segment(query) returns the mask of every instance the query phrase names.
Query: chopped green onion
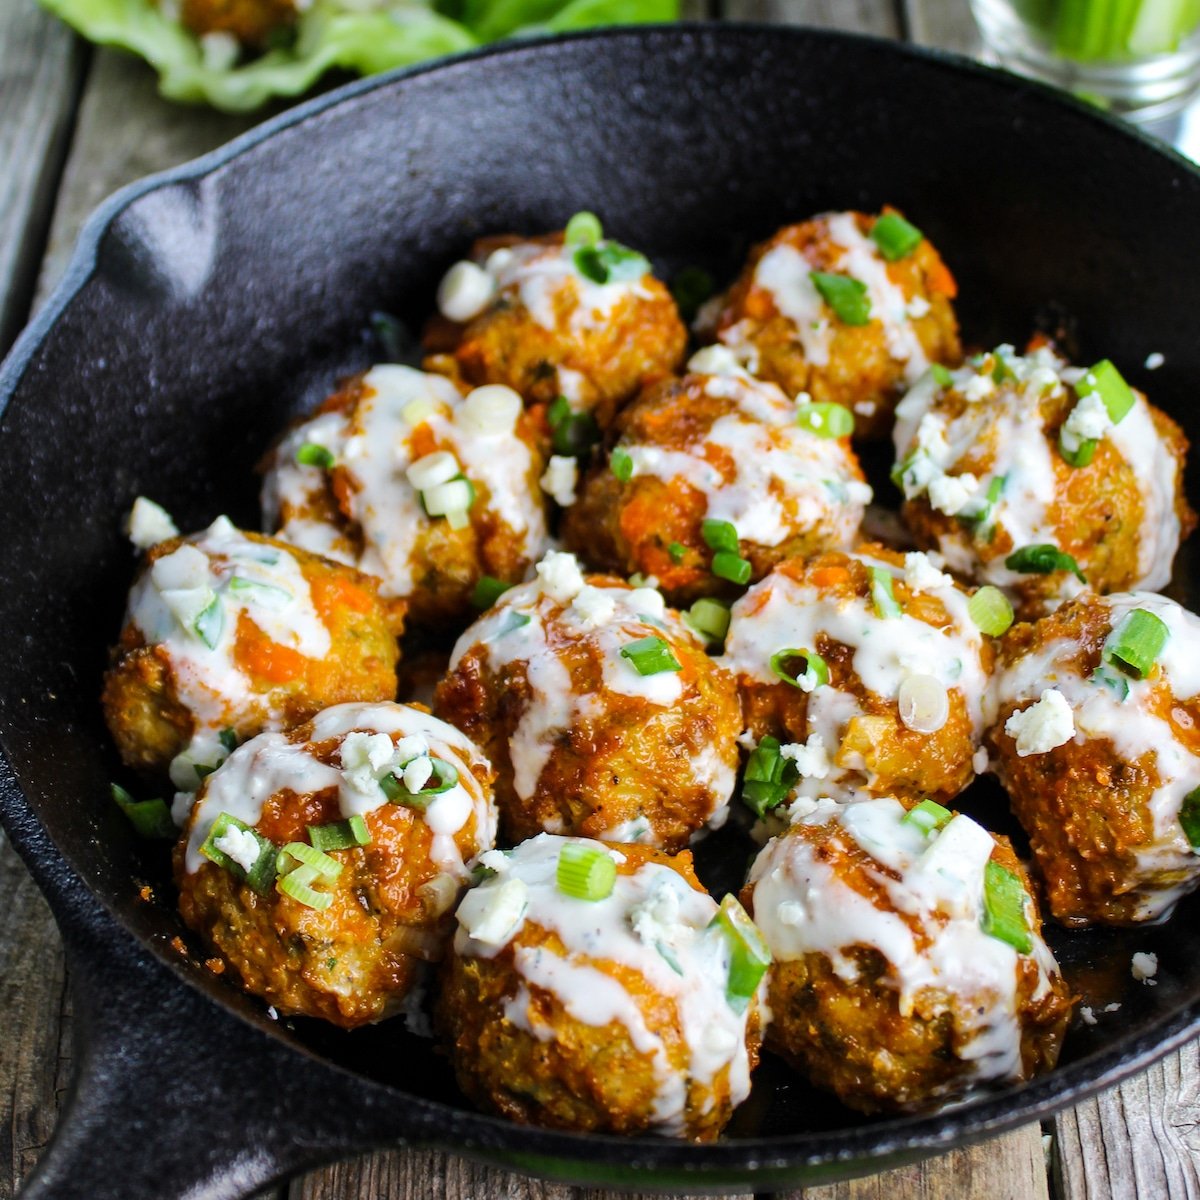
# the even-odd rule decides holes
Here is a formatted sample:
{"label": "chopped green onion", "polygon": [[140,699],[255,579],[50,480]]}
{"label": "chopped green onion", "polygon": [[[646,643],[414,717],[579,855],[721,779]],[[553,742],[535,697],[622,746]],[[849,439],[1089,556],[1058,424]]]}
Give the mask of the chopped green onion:
{"label": "chopped green onion", "polygon": [[431,757],[430,761],[433,769],[432,782],[415,792],[410,791],[399,773],[391,772],[383,776],[379,781],[380,787],[389,802],[423,811],[428,808],[431,799],[448,791],[458,782],[458,771],[453,765],[440,759]]}
{"label": "chopped green onion", "polygon": [[371,328],[384,353],[383,361],[390,363],[403,363],[413,358],[419,347],[419,343],[407,326],[394,315],[381,311],[371,312],[369,320]]}
{"label": "chopped green onion", "polygon": [[701,531],[703,539],[708,547],[715,551],[725,551],[737,554],[739,547],[739,540],[736,527],[728,521],[715,519],[705,519],[702,523]]}
{"label": "chopped green onion", "polygon": [[193,769],[197,779],[201,782],[218,768],[214,765],[194,763]]}
{"label": "chopped green onion", "polygon": [[742,796],[743,802],[761,818],[785,800],[800,777],[795,761],[780,754],[780,742],[772,736],[764,736],[750,756],[744,773]]}
{"label": "chopped green onion", "polygon": [[583,455],[600,440],[600,432],[594,416],[589,412],[575,412],[566,397],[560,395],[552,402],[547,411],[547,420],[551,429],[553,450],[557,455],[576,457]]}
{"label": "chopped green onion", "polygon": [[809,276],[817,291],[843,323],[852,326],[861,326],[869,323],[871,307],[865,284],[849,276],[813,271]]}
{"label": "chopped green onion", "polygon": [[953,813],[930,799],[926,798],[903,816],[901,823],[915,826],[927,835],[940,830],[952,819]]}
{"label": "chopped green onion", "polygon": [[228,588],[232,594],[258,604],[262,607],[279,610],[288,606],[295,600],[293,594],[285,588],[236,575],[229,579]]}
{"label": "chopped green onion", "polygon": [[813,434],[828,438],[842,438],[853,434],[855,426],[854,417],[848,408],[836,403],[806,403],[799,407],[796,418],[796,424]]}
{"label": "chopped green onion", "polygon": [[503,622],[494,637],[498,638],[504,636],[528,625],[532,619],[531,615],[514,611],[510,611],[505,614]]}
{"label": "chopped green onion", "polygon": [[712,598],[702,598],[694,603],[685,615],[684,619],[705,641],[716,643],[723,641],[729,628],[730,614],[728,606],[720,601]]}
{"label": "chopped green onion", "polygon": [[663,940],[658,940],[655,944],[656,950],[674,972],[678,975],[683,976],[683,969],[672,949]]}
{"label": "chopped green onion", "polygon": [[430,797],[439,795],[448,791],[457,784],[459,777],[458,770],[450,763],[438,758],[430,758],[433,769],[432,779],[436,781],[428,784],[413,795],[420,797]]}
{"label": "chopped green onion", "polygon": [[218,597],[214,596],[212,600],[198,616],[193,624],[193,630],[203,643],[211,650],[215,650],[220,640],[224,627],[224,613],[223,608]]}
{"label": "chopped green onion", "polygon": [[676,541],[672,541],[668,547],[668,554],[673,564],[678,565],[682,562],[688,549],[682,544]]}
{"label": "chopped green onion", "polygon": [[1083,584],[1087,582],[1075,559],[1051,544],[1034,544],[1019,548],[1006,558],[1005,565],[1010,570],[1022,573],[1049,574],[1059,570],[1071,571]]}
{"label": "chopped green onion", "polygon": [[960,519],[973,529],[975,538],[985,536],[989,542],[995,537],[995,509],[1007,483],[1007,474],[993,477],[989,485],[983,503],[973,512],[960,514]]}
{"label": "chopped green onion", "polygon": [[1182,801],[1178,816],[1179,822],[1192,848],[1200,851],[1200,787],[1189,792]]}
{"label": "chopped green onion", "polygon": [[711,570],[713,575],[739,585],[744,585],[749,582],[752,574],[752,563],[734,553],[726,551],[722,551],[715,554],[712,561]]}
{"label": "chopped green onion", "polygon": [[1058,440],[1058,449],[1061,457],[1072,467],[1078,469],[1088,466],[1091,462],[1098,444],[1096,439],[1082,439],[1075,450],[1069,450],[1064,443],[1062,432],[1060,429]]}
{"label": "chopped green onion", "polygon": [[877,616],[884,619],[892,619],[902,616],[902,610],[894,596],[894,577],[888,569],[869,565],[868,570],[871,581],[871,597]]}
{"label": "chopped green onion", "polygon": [[319,851],[325,852],[352,848],[371,844],[372,838],[362,815],[355,814],[346,819],[322,825],[308,825],[307,829],[311,845]]}
{"label": "chopped green onion", "polygon": [[231,727],[227,727],[218,733],[218,740],[227,753],[231,754],[239,745],[239,738],[236,730]]}
{"label": "chopped green onion", "polygon": [[389,772],[379,779],[379,786],[385,797],[391,803],[400,803],[406,793],[402,780],[393,772]]}
{"label": "chopped green onion", "polygon": [[1027,895],[1019,876],[991,859],[985,865],[983,927],[984,932],[1010,945],[1021,954],[1029,954],[1034,947],[1026,914]]}
{"label": "chopped green onion", "polygon": [[1076,396],[1081,398],[1094,393],[1098,394],[1108,412],[1110,420],[1115,424],[1120,423],[1133,407],[1136,401],[1135,395],[1113,363],[1106,359],[1091,367],[1075,387]]}
{"label": "chopped green onion", "polygon": [[608,852],[600,848],[569,842],[563,846],[559,854],[556,871],[557,886],[563,894],[576,899],[594,902],[605,899],[612,893],[616,876],[616,863]]}
{"label": "chopped green onion", "polygon": [[297,463],[301,465],[329,469],[335,465],[335,456],[328,448],[316,443],[306,442],[297,449],[295,457]]}
{"label": "chopped green onion", "polygon": [[914,251],[924,238],[922,232],[896,212],[883,214],[874,224],[870,232],[871,239],[875,242],[883,256],[891,263],[906,257]]}
{"label": "chopped green onion", "polygon": [[943,365],[934,363],[929,369],[930,373],[937,384],[942,388],[946,388],[952,386],[953,382],[953,377],[951,371]]}
{"label": "chopped green onion", "polygon": [[1001,636],[1012,624],[1014,617],[1012,605],[1003,592],[990,584],[978,589],[968,600],[968,615],[983,633],[995,637]]}
{"label": "chopped green onion", "polygon": [[172,819],[167,803],[162,799],[158,798],[136,801],[129,792],[115,782],[110,785],[112,798],[133,826],[139,837],[155,840],[175,840],[180,832]]}
{"label": "chopped green onion", "polygon": [[618,446],[613,449],[610,459],[610,468],[614,476],[621,482],[627,482],[632,478],[634,467],[632,456],[622,447]]}
{"label": "chopped green onion", "polygon": [[765,940],[735,896],[729,894],[724,897],[716,916],[710,924],[710,928],[719,928],[729,943],[731,954],[726,994],[728,1003],[737,1012],[744,1012],[772,961],[772,956]]}
{"label": "chopped green onion", "polygon": [[991,374],[993,382],[999,385],[1007,382],[1014,381],[1016,377],[1007,360],[1003,355],[996,353],[994,365]]}
{"label": "chopped green onion", "polygon": [[1114,693],[1118,701],[1123,703],[1129,696],[1129,680],[1122,674],[1112,670],[1107,666],[1102,664],[1093,672],[1091,677],[1092,681],[1104,686]]}
{"label": "chopped green onion", "polygon": [[315,846],[305,843],[294,841],[286,844],[278,851],[277,873],[284,874],[295,868],[295,862],[309,867],[323,880],[332,881],[337,879],[343,871],[343,865]]}
{"label": "chopped green onion", "polygon": [[593,246],[603,238],[603,227],[596,215],[588,211],[581,211],[574,214],[567,223],[564,232],[564,243],[568,246]]}
{"label": "chopped green onion", "polygon": [[630,661],[640,676],[649,676],[669,671],[676,672],[682,670],[681,665],[673,654],[669,646],[660,636],[650,636],[627,644],[620,649],[620,656]]}
{"label": "chopped green onion", "polygon": [[[770,665],[772,672],[781,680],[801,690],[810,691],[829,683],[829,672],[827,663],[818,653],[804,649],[789,648],[781,650],[771,656]],[[804,669],[797,672],[789,671],[786,667],[786,663],[799,658],[804,664]],[[804,688],[802,680],[810,686]]]}
{"label": "chopped green onion", "polygon": [[471,596],[471,605],[477,609],[482,610],[492,607],[498,598],[514,585],[484,574],[476,583]]}
{"label": "chopped green onion", "polygon": [[329,907],[333,898],[331,894],[314,889],[311,885],[317,878],[317,871],[309,865],[302,865],[276,879],[276,887],[279,892],[316,911],[322,911]]}
{"label": "chopped green onion", "polygon": [[[207,838],[200,848],[200,853],[211,861],[245,882],[258,894],[268,893],[275,879],[277,871],[277,848],[272,842],[257,831],[228,812],[222,812],[217,816]],[[233,827],[253,837],[258,845],[258,856],[249,871],[216,847],[216,843]]]}
{"label": "chopped green onion", "polygon": [[704,268],[690,266],[682,269],[675,277],[670,286],[671,293],[685,322],[690,322],[704,302],[710,298],[715,289],[713,277]]}
{"label": "chopped green onion", "polygon": [[611,240],[591,245],[582,246],[575,250],[573,262],[577,271],[591,282],[602,285],[612,282],[638,280],[650,271],[650,264],[643,255]]}
{"label": "chopped green onion", "polygon": [[1150,673],[1171,635],[1167,625],[1155,614],[1139,608],[1128,613],[1105,642],[1104,659],[1135,679],[1143,679]]}

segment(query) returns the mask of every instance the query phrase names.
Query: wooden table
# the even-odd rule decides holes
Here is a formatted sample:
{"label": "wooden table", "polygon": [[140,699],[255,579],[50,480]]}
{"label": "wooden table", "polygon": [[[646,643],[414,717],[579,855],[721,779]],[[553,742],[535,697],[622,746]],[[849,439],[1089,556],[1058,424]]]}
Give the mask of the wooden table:
{"label": "wooden table", "polygon": [[[150,71],[132,59],[85,45],[27,0],[0,0],[0,353],[4,350],[63,270],[81,221],[102,198],[132,179],[194,157],[250,127],[254,120],[171,106],[158,99]],[[1200,1068],[1194,1043],[1121,1086],[1060,1115],[1042,1129],[1034,1124],[981,1145],[861,1180],[789,1194],[788,1200],[938,1200],[1039,1200],[1053,1194],[1067,1200],[1200,1196]],[[0,833],[0,1198],[12,1196],[51,1136],[70,1081],[71,1011],[59,936],[42,897]],[[432,1152],[392,1151],[318,1170],[266,1195],[278,1200],[602,1200],[609,1193],[548,1185]],[[977,35],[962,0],[684,0],[692,15],[834,26],[974,53]]]}

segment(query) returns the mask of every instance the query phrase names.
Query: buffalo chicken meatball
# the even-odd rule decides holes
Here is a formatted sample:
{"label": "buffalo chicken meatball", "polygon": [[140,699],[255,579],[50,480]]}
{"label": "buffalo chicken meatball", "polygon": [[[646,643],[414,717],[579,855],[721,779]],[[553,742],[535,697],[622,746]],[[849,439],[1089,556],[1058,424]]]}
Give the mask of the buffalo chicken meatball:
{"label": "buffalo chicken meatball", "polygon": [[734,782],[741,717],[733,678],[709,658],[677,614],[665,608],[661,593],[600,576],[585,579],[572,555],[552,552],[537,568],[538,580],[512,589],[456,643],[448,675],[436,692],[435,711],[477,740],[498,770],[496,793],[505,835],[515,842],[544,830],[680,849],[701,828],[723,823]]}
{"label": "buffalo chicken meatball", "polygon": [[298,724],[329,705],[353,699],[388,700],[395,698],[397,645],[372,578],[265,536],[239,531],[223,516],[202,532],[185,539],[171,538],[152,547],[131,590],[124,628],[105,679],[102,700],[107,723],[125,763],[146,773],[169,773],[177,789],[193,792],[236,742],[263,731]]}
{"label": "buffalo chicken meatball", "polygon": [[546,548],[545,510],[538,483],[544,465],[519,397],[508,388],[479,388],[464,397],[450,380],[402,366],[385,364],[349,382],[312,416],[289,431],[272,455],[262,494],[266,519],[285,541],[354,565],[380,580],[380,593],[417,624],[443,626],[467,616],[473,586],[485,575],[514,583]]}
{"label": "buffalo chicken meatball", "polygon": [[841,409],[831,416],[828,406],[794,404],[775,385],[752,380],[726,348],[713,346],[693,356],[687,376],[654,384],[617,417],[617,442],[608,462],[593,469],[578,501],[568,512],[563,532],[568,545],[597,566],[617,573],[653,575],[673,602],[690,600],[763,575],[784,558],[846,548],[854,542],[871,492],[840,425]]}
{"label": "buffalo chicken meatball", "polygon": [[1187,442],[1177,425],[1128,386],[1107,360],[1087,370],[1071,367],[1047,345],[1018,357],[1010,346],[1002,346],[954,372],[932,372],[913,389],[897,409],[895,478],[905,494],[904,518],[921,545],[940,550],[952,570],[964,578],[1011,588],[1025,616],[1038,616],[1057,601],[1080,592],[1084,580],[1099,592],[1166,586],[1179,542],[1195,521],[1182,494],[1182,471]]}
{"label": "buffalo chicken meatball", "polygon": [[495,821],[489,764],[463,734],[415,707],[391,704],[333,706],[290,733],[264,733],[238,748],[204,783],[174,861],[185,923],[204,937],[245,988],[285,1013],[319,1017],[348,1028],[382,1019],[399,1011],[426,963],[441,957],[452,924],[451,913],[469,874],[464,863],[494,845]]}
{"label": "buffalo chicken meatball", "polygon": [[971,820],[927,802],[909,813],[896,799],[878,798],[841,806],[824,800],[763,849],[753,866],[743,898],[773,955],[767,998],[772,1015],[767,1044],[816,1084],[860,1111],[919,1111],[961,1098],[982,1087],[1019,1082],[1055,1066],[1072,1003],[1053,957],[1041,938],[1039,918],[1022,870],[1007,844]]}
{"label": "buffalo chicken meatball", "polygon": [[[860,789],[913,802],[930,796],[948,803],[972,781],[983,730],[983,698],[995,653],[971,615],[970,597],[922,553],[901,554],[868,544],[852,554],[829,553],[808,562],[784,562],[733,606],[723,661],[738,679],[748,729],[753,738],[779,741],[798,796],[848,799]],[[782,788],[771,796],[775,805],[785,797]]]}
{"label": "buffalo chicken meatball", "polygon": [[995,685],[996,714],[989,733],[994,768],[1008,790],[1013,809],[1028,834],[1053,915],[1068,925],[1164,920],[1179,899],[1200,884],[1200,619],[1163,597],[1146,593],[1104,597],[1084,596],[1034,624],[1016,626],[1005,639]]}
{"label": "buffalo chicken meatball", "polygon": [[575,223],[566,232],[536,238],[492,237],[476,243],[471,260],[453,265],[438,290],[440,315],[427,332],[426,345],[433,352],[450,352],[462,377],[473,384],[505,384],[521,393],[528,404],[548,406],[561,395],[578,414],[589,414],[605,428],[618,407],[648,381],[674,371],[684,358],[687,336],[671,296],[644,257],[610,240],[595,240],[596,228],[576,234]]}
{"label": "buffalo chicken meatball", "polygon": [[762,976],[768,961],[761,939],[732,896],[720,908],[698,883],[687,851],[672,858],[652,849],[541,835],[506,854],[498,851],[482,856],[496,874],[470,891],[457,910],[458,928],[445,968],[439,1016],[460,1085],[473,1100],[516,1121],[582,1131],[665,1134],[700,1141],[713,1140],[749,1092],[750,1074],[758,1058]]}
{"label": "buffalo chicken meatball", "polygon": [[853,412],[858,433],[871,437],[885,437],[895,403],[932,363],[957,363],[961,357],[956,320],[951,303],[956,291],[954,280],[930,242],[891,210],[878,217],[852,212],[828,213],[782,229],[754,250],[740,278],[708,311],[716,337],[739,355],[757,376],[778,383],[789,396],[805,392],[812,401],[838,403]]}

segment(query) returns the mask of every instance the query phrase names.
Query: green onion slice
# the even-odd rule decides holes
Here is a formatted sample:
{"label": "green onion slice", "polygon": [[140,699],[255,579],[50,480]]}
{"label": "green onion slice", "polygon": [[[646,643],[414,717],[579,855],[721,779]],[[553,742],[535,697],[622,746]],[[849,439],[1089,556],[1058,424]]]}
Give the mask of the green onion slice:
{"label": "green onion slice", "polygon": [[210,602],[194,621],[193,629],[198,638],[211,650],[215,650],[220,641],[225,621],[223,608],[218,597],[214,596]]}
{"label": "green onion slice", "polygon": [[327,447],[311,442],[305,442],[296,450],[295,461],[300,465],[316,467],[327,470],[333,467],[335,463],[335,456]]}
{"label": "green onion slice", "polygon": [[492,607],[498,598],[514,585],[484,574],[476,583],[471,596],[471,605],[477,609],[482,610]]}
{"label": "green onion slice", "polygon": [[634,467],[633,459],[627,450],[619,446],[613,449],[610,459],[610,468],[614,476],[621,482],[627,482],[632,478]]}
{"label": "green onion slice", "polygon": [[728,894],[722,900],[718,913],[710,924],[710,928],[718,928],[727,939],[731,953],[726,995],[728,1003],[737,1012],[744,1012],[772,961],[772,956],[765,940],[735,896]]}
{"label": "green onion slice", "polygon": [[1029,954],[1033,947],[1031,932],[1026,914],[1027,894],[1018,875],[990,859],[985,866],[984,885],[984,909],[982,924],[984,932],[1008,944],[1020,953]]}
{"label": "green onion slice", "polygon": [[728,551],[720,551],[713,555],[711,570],[713,575],[739,585],[744,585],[749,582],[752,574],[752,564],[735,553]]}
{"label": "green onion slice", "polygon": [[842,322],[852,326],[861,326],[869,323],[871,307],[865,284],[849,276],[813,271],[809,276],[817,291]]}
{"label": "green onion slice", "polygon": [[[199,852],[211,861],[245,882],[258,894],[268,894],[276,876],[278,852],[275,845],[253,828],[227,812],[221,812],[216,819]],[[259,849],[258,857],[249,871],[216,847],[215,843],[225,835],[231,828],[235,828],[254,837]]]}
{"label": "green onion slice", "polygon": [[750,756],[744,773],[742,796],[743,801],[758,817],[765,817],[767,813],[780,805],[788,796],[800,777],[795,761],[780,754],[780,742],[772,736],[764,736]]}
{"label": "green onion slice", "polygon": [[1033,544],[1019,548],[1007,557],[1005,563],[1007,568],[1016,572],[1034,574],[1048,574],[1061,570],[1071,571],[1083,584],[1087,582],[1075,559],[1051,544]]}
{"label": "green onion slice", "polygon": [[603,227],[597,216],[589,211],[576,212],[568,221],[564,231],[564,243],[568,246],[593,246],[603,238]]}
{"label": "green onion slice", "polygon": [[322,825],[308,825],[307,829],[311,845],[319,851],[325,852],[352,848],[371,844],[372,838],[362,815],[355,814],[346,819]]}
{"label": "green onion slice", "polygon": [[1135,395],[1113,363],[1106,359],[1091,367],[1075,387],[1076,396],[1081,398],[1094,393],[1099,395],[1108,412],[1110,420],[1115,424],[1120,423],[1133,407],[1136,401]]}
{"label": "green onion slice", "polygon": [[1200,850],[1200,787],[1189,792],[1182,801],[1178,817],[1181,826],[1189,843],[1194,850]]}
{"label": "green onion slice", "polygon": [[727,633],[730,622],[730,614],[728,606],[721,601],[711,598],[702,598],[694,603],[685,615],[684,619],[705,641],[716,643],[722,642]]}
{"label": "green onion slice", "polygon": [[239,746],[239,738],[236,730],[231,727],[227,727],[219,732],[218,739],[223,748],[230,754]]}
{"label": "green onion slice", "polygon": [[605,241],[592,245],[582,246],[575,250],[573,261],[577,272],[592,282],[601,285],[613,282],[638,280],[651,271],[649,261],[641,254],[614,241]]}
{"label": "green onion slice", "polygon": [[710,273],[702,268],[693,265],[682,269],[674,278],[670,286],[671,293],[685,322],[690,322],[704,302],[711,297],[715,289],[715,283]]}
{"label": "green onion slice", "polygon": [[1091,462],[1098,444],[1097,439],[1082,439],[1075,450],[1069,450],[1065,445],[1060,431],[1058,442],[1058,449],[1061,457],[1072,467],[1078,469],[1088,466]]}
{"label": "green onion slice", "polygon": [[703,521],[701,529],[703,539],[708,547],[715,551],[726,551],[736,554],[739,549],[739,540],[736,528],[732,523],[724,520],[707,518]]}
{"label": "green onion slice", "polygon": [[870,236],[886,260],[894,262],[906,257],[914,251],[925,237],[921,231],[897,213],[886,213],[876,220],[870,232]]}
{"label": "green onion slice", "polygon": [[402,780],[392,771],[379,778],[379,786],[385,797],[391,803],[401,803],[407,792]]}
{"label": "green onion slice", "polygon": [[953,813],[930,799],[926,798],[905,814],[901,819],[901,823],[915,826],[927,835],[939,831],[952,819]]}
{"label": "green onion slice", "polygon": [[370,314],[369,320],[371,328],[384,353],[383,361],[389,363],[403,363],[411,360],[419,350],[419,341],[408,327],[394,315],[383,311],[375,311]]}
{"label": "green onion slice", "polygon": [[1123,702],[1129,697],[1129,680],[1122,674],[1102,664],[1093,672],[1091,677],[1092,681],[1104,686],[1114,693],[1119,703]]}
{"label": "green onion slice", "polygon": [[313,845],[296,841],[284,845],[278,852],[277,870],[279,874],[286,874],[301,864],[312,869],[316,876],[324,880],[331,881],[336,880],[343,872],[343,864]]}
{"label": "green onion slice", "polygon": [[977,510],[968,514],[960,514],[960,520],[972,527],[977,538],[983,536],[990,542],[995,534],[995,514],[996,506],[1005,488],[1008,476],[1006,474],[993,477],[989,485],[983,502]]}
{"label": "green onion slice", "polygon": [[1155,614],[1141,608],[1133,610],[1124,617],[1106,641],[1103,653],[1105,660],[1135,679],[1143,679],[1150,673],[1165,647],[1170,635],[1167,625]]}
{"label": "green onion slice", "polygon": [[584,454],[600,440],[600,431],[594,416],[589,412],[575,412],[566,397],[560,395],[552,402],[547,411],[547,420],[551,430],[554,453],[565,456],[578,457]]}
{"label": "green onion slice", "polygon": [[505,615],[500,627],[494,637],[499,638],[511,633],[530,624],[532,619],[530,614],[510,610]]}
{"label": "green onion slice", "polygon": [[276,880],[276,887],[279,892],[314,910],[322,911],[329,907],[333,898],[331,894],[317,890],[311,886],[318,877],[317,871],[307,864],[302,864]]}
{"label": "green onion slice", "polygon": [[930,373],[937,384],[942,388],[947,388],[952,386],[953,382],[953,377],[951,371],[943,365],[934,363],[929,369]]}
{"label": "green onion slice", "polygon": [[139,837],[152,840],[174,840],[180,832],[171,817],[170,810],[164,799],[158,798],[136,801],[129,792],[115,782],[110,785],[112,798],[133,826]]}
{"label": "green onion slice", "polygon": [[417,792],[410,792],[399,773],[392,772],[385,775],[379,780],[380,787],[389,802],[424,811],[433,798],[450,790],[458,781],[458,771],[453,765],[440,759],[431,757],[433,772],[428,783]]}
{"label": "green onion slice", "polygon": [[803,403],[797,411],[796,424],[813,434],[827,438],[840,438],[852,435],[855,427],[853,414],[845,406],[835,403]]}
{"label": "green onion slice", "polygon": [[233,595],[268,608],[277,610],[289,606],[294,599],[293,594],[285,588],[236,575],[229,579],[228,588]]}
{"label": "green onion slice", "polygon": [[631,663],[640,676],[649,676],[669,671],[676,672],[682,669],[666,641],[659,636],[650,636],[627,644],[620,649],[620,655]]}
{"label": "green onion slice", "polygon": [[687,548],[682,544],[676,541],[672,541],[668,546],[668,554],[673,564],[677,565],[681,564],[687,552]]}
{"label": "green onion slice", "polygon": [[608,852],[600,848],[569,842],[560,851],[556,871],[557,886],[562,893],[576,899],[594,902],[605,899],[612,893],[616,876],[616,863]]}
{"label": "green onion slice", "polygon": [[883,567],[869,566],[868,569],[871,581],[871,597],[877,616],[884,619],[899,618],[902,614],[902,610],[894,595],[894,578],[890,571]]}
{"label": "green onion slice", "polygon": [[999,637],[1011,626],[1014,616],[1012,605],[1003,592],[991,585],[985,585],[977,590],[968,601],[968,613],[972,620],[982,632],[990,636]]}
{"label": "green onion slice", "polygon": [[[772,672],[781,680],[799,689],[809,691],[828,684],[830,678],[827,662],[818,654],[807,649],[789,648],[778,651],[771,656],[770,665]],[[802,661],[803,670],[788,669],[787,665],[798,659]],[[810,684],[807,688],[802,687],[801,679]]]}

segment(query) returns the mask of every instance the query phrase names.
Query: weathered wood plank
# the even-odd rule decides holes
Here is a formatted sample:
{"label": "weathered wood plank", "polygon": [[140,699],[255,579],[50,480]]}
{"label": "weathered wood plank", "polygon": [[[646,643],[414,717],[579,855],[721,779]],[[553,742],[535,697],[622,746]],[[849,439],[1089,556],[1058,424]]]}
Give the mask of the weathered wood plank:
{"label": "weathered wood plank", "polygon": [[785,24],[800,24],[872,34],[883,37],[900,37],[902,32],[899,10],[890,0],[717,0],[720,14],[724,19],[764,21]]}
{"label": "weathered wood plank", "polygon": [[919,45],[931,46],[977,57],[981,50],[981,43],[967,0],[902,0],[905,29],[908,39]]}
{"label": "weathered wood plank", "polygon": [[81,41],[65,26],[37,7],[34,0],[12,0],[0,5],[0,357],[6,351],[26,319],[86,63],[88,55]]}

